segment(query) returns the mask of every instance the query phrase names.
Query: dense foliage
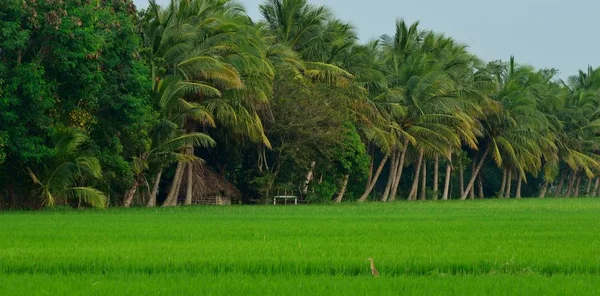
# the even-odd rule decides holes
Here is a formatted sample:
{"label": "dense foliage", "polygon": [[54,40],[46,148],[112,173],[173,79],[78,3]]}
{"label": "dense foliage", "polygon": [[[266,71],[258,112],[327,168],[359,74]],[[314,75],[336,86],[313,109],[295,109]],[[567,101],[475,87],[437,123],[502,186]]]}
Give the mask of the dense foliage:
{"label": "dense foliage", "polygon": [[255,23],[234,0],[174,0],[164,8],[151,1],[147,9],[138,11],[130,0],[64,1],[8,0],[0,9],[0,208],[33,208],[58,204],[75,206],[190,205],[203,198],[225,195],[237,202],[265,202],[280,194],[294,195],[311,202],[383,200],[458,199],[496,197],[597,195],[599,189],[600,69],[591,67],[563,82],[555,69],[537,69],[511,60],[484,63],[450,37],[398,20],[392,34],[361,44],[352,25],[336,18],[328,8],[309,4],[306,0],[266,0],[260,7],[263,19]]}
{"label": "dense foliage", "polygon": [[[29,177],[28,171],[41,175],[60,168],[51,167],[59,155],[61,147],[54,146],[52,139],[67,129],[87,136],[88,140],[78,148],[87,150],[100,160],[103,177],[79,185],[94,186],[108,194],[122,191],[128,186],[132,173],[128,161],[131,151],[149,145],[149,131],[155,116],[149,97],[150,82],[148,68],[140,57],[140,40],[136,27],[137,20],[135,8],[130,2],[114,1],[27,1],[10,0],[0,7],[1,28],[0,33],[0,80],[2,84],[2,95],[0,99],[0,148],[4,157],[0,171],[0,181],[3,201],[14,207],[24,206],[35,207],[46,202],[36,192],[35,180]],[[70,180],[76,176],[64,176]],[[54,186],[71,186],[63,184]]]}

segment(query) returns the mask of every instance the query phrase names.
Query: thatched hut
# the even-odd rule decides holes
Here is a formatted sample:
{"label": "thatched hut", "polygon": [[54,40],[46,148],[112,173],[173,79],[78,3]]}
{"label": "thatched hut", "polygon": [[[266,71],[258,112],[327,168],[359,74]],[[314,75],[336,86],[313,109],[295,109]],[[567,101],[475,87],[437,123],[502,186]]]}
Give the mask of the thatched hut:
{"label": "thatched hut", "polygon": [[[196,161],[193,165],[193,177],[192,198],[191,203],[194,205],[226,205],[231,204],[232,199],[239,199],[241,196],[241,192],[230,182],[222,175],[215,172],[207,165]],[[183,178],[178,198],[178,203],[184,204],[186,198],[188,178],[187,176]]]}

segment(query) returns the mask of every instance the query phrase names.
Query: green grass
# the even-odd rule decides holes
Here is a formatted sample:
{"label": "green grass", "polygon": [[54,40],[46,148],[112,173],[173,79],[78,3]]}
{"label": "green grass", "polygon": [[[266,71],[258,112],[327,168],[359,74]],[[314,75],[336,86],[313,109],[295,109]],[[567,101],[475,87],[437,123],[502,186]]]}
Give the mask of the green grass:
{"label": "green grass", "polygon": [[[113,209],[104,211],[20,212],[0,214],[0,295],[130,295],[134,294],[155,295],[238,295],[243,294],[272,295],[397,295],[406,294],[429,295],[437,294],[458,295],[591,295],[600,290],[600,199],[534,199],[528,200],[499,200],[347,205],[333,206],[303,206],[207,207],[155,209]],[[367,257],[373,257],[381,274],[381,278],[371,278]]]}

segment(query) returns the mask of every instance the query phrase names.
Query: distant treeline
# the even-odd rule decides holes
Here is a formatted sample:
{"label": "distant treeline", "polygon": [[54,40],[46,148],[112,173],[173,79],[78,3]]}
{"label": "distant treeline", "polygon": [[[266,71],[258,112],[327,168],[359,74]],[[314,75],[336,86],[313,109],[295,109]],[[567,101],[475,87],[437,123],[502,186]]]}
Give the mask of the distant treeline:
{"label": "distant treeline", "polygon": [[563,82],[555,69],[536,69],[514,60],[483,62],[450,37],[398,20],[392,34],[366,43],[359,42],[354,27],[335,17],[328,8],[309,4],[304,0],[267,0],[260,7],[262,20],[252,20],[237,2],[225,0],[174,0],[164,8],[151,1],[147,10],[137,10],[130,0],[61,1],[7,0],[0,6],[0,209],[55,206],[94,207],[142,205],[147,206],[187,204],[226,199],[238,203],[265,203],[278,194],[296,195],[308,202],[377,201],[597,195],[600,175],[600,69],[590,67]]}

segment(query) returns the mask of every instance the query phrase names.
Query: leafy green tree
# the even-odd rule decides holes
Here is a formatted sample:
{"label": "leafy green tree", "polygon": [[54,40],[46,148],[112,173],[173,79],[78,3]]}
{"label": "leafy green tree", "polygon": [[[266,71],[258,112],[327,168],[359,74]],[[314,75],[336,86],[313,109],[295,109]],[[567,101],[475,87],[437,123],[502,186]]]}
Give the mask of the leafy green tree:
{"label": "leafy green tree", "polygon": [[[0,77],[2,91],[0,101],[0,134],[4,135],[5,166],[0,171],[10,167],[28,167],[35,171],[44,165],[44,160],[54,156],[50,141],[58,131],[66,127],[78,129],[89,136],[88,144],[104,168],[104,177],[97,185],[108,192],[124,190],[132,179],[131,168],[126,160],[129,154],[148,144],[148,133],[153,123],[153,113],[148,94],[150,87],[147,69],[139,54],[140,42],[136,29],[136,12],[132,1],[106,1],[99,5],[90,2],[68,1],[11,1],[0,6],[0,16],[3,21],[3,29],[0,33]],[[0,182],[7,191],[7,195],[14,207],[23,201],[30,189],[19,181],[27,176],[23,169],[15,174],[0,173]]]}
{"label": "leafy green tree", "polygon": [[335,149],[334,160],[335,171],[329,171],[327,175],[334,178],[339,174],[343,175],[342,179],[341,186],[335,199],[335,203],[340,203],[344,197],[348,187],[351,176],[354,181],[361,182],[365,180],[367,176],[369,167],[369,158],[366,152],[366,148],[359,135],[355,127],[351,124],[345,124],[346,132],[343,140],[343,144]]}

